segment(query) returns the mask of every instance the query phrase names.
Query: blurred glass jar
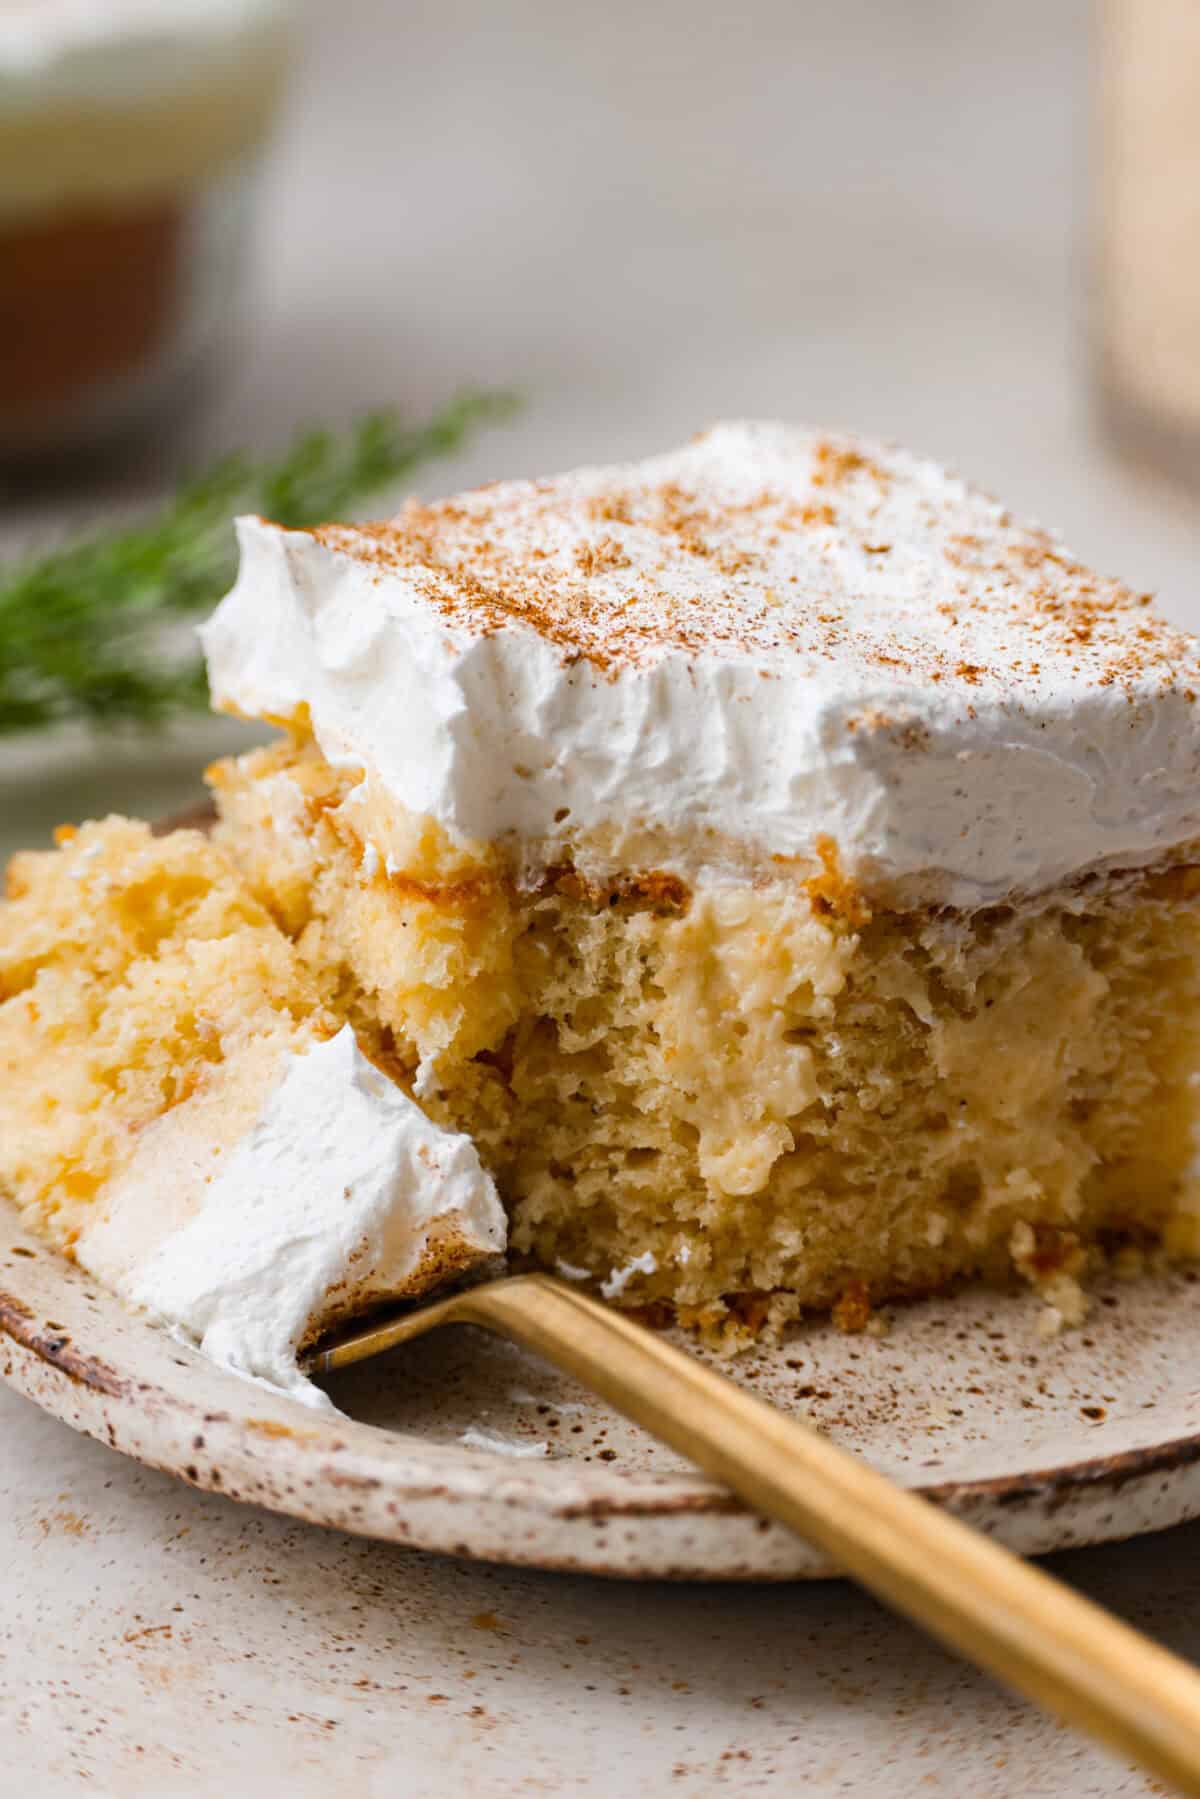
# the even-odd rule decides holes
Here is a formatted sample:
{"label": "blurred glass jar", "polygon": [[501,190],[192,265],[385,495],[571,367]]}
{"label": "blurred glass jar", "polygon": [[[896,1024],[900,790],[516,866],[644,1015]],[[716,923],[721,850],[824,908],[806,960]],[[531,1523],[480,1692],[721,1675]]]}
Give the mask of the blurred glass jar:
{"label": "blurred glass jar", "polygon": [[1200,485],[1200,0],[1105,0],[1101,13],[1098,318],[1097,327],[1102,407],[1122,446]]}
{"label": "blurred glass jar", "polygon": [[275,111],[286,64],[291,0],[0,0],[0,461],[10,468],[130,440],[180,402],[217,347],[235,307],[254,168]]}

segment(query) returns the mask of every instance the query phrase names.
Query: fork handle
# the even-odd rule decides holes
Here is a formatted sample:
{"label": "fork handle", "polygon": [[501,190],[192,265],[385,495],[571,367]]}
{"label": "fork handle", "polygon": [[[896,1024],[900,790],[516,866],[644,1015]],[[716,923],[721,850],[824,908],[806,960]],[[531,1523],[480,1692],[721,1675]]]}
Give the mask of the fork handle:
{"label": "fork handle", "polygon": [[1200,1796],[1200,1673],[1084,1597],[926,1500],[898,1486],[803,1422],[789,1418],[626,1316],[548,1277],[536,1275],[479,1286],[455,1297],[446,1308],[454,1322],[473,1322],[517,1340],[564,1370],[735,1491],[754,1509],[785,1524],[817,1546],[879,1598],[1045,1709],[1188,1794]]}

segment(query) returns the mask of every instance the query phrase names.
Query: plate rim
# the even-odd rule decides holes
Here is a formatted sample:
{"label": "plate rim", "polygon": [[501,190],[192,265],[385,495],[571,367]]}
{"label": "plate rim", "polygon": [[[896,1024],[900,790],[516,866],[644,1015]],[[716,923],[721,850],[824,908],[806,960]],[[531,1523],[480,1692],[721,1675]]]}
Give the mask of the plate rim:
{"label": "plate rim", "polygon": [[[1039,1500],[1098,1485],[1115,1486],[1200,1463],[1200,1428],[1153,1444],[1009,1474],[905,1483],[909,1490],[939,1504],[983,1500],[1004,1504]],[[586,1502],[589,1515],[662,1517],[686,1510],[714,1514],[756,1516],[752,1507],[701,1472],[655,1473],[593,1470],[589,1481],[634,1489],[634,1497],[601,1494]],[[126,1398],[129,1382],[101,1359],[47,1333],[23,1301],[0,1289],[0,1338],[6,1338],[59,1374],[109,1398]],[[423,1453],[454,1471],[481,1460],[510,1467],[502,1452],[468,1449],[349,1419],[354,1431],[368,1431],[381,1440],[420,1443]],[[529,1488],[554,1500],[556,1488],[568,1489],[580,1470],[567,1459],[542,1463]],[[196,1409],[195,1403],[156,1384],[138,1382],[139,1390],[181,1410]],[[292,1432],[269,1433],[265,1438],[305,1445],[319,1430],[311,1423]],[[329,1423],[330,1413],[311,1411],[281,1392],[277,1399],[295,1408],[303,1419]],[[167,1334],[129,1314],[130,1326],[158,1335]],[[237,1423],[232,1414],[202,1414],[210,1422]],[[200,1352],[166,1338],[173,1346],[199,1359]],[[562,1516],[561,1507],[551,1504],[546,1508]],[[41,1244],[44,1256],[58,1253]],[[253,1392],[253,1385],[229,1374]],[[7,1366],[0,1373],[9,1380]]]}
{"label": "plate rim", "polygon": [[[835,1572],[816,1552],[698,1471],[630,1470],[563,1459],[526,1464],[503,1455],[310,1409],[289,1396],[246,1382],[139,1317],[51,1246],[25,1232],[11,1203],[3,1200],[0,1278],[0,1376],[51,1415],[141,1462],[202,1488],[313,1522],[427,1550],[519,1565],[632,1577],[718,1580],[816,1578]],[[1128,1537],[1200,1515],[1200,1428],[1152,1443],[1001,1474],[902,1483],[1028,1553]],[[98,1332],[115,1331],[125,1360],[85,1347],[88,1318]],[[41,1264],[33,1285],[49,1292],[20,1294],[19,1257]],[[1165,1506],[1154,1506],[1153,1483],[1179,1474]],[[1135,1519],[1104,1505],[1131,1488]],[[56,1327],[51,1320],[72,1315],[86,1322]],[[170,1362],[188,1371],[171,1383]],[[608,1527],[627,1534],[616,1546]]]}

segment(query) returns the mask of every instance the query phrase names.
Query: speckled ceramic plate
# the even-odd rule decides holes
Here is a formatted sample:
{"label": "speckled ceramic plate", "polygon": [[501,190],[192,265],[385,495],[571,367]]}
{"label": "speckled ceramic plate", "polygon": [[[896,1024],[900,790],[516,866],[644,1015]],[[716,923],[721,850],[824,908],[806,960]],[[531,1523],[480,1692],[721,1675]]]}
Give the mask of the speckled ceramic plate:
{"label": "speckled ceramic plate", "polygon": [[[761,1521],[634,1426],[521,1350],[473,1329],[449,1330],[335,1378],[329,1389],[345,1416],[316,1412],[225,1373],[127,1313],[113,1297],[20,1230],[12,1210],[0,1201],[0,1374],[62,1421],[194,1484],[312,1521],[418,1547],[493,1560],[628,1576],[785,1578],[828,1574],[824,1560],[784,1530]],[[971,1293],[896,1310],[885,1337],[847,1337],[816,1323],[781,1348],[734,1363],[734,1375],[787,1411],[806,1415],[870,1461],[1026,1553],[1122,1538],[1200,1516],[1200,1281],[1183,1275],[1102,1288],[1086,1326],[1049,1343],[1038,1337],[1035,1301]]]}

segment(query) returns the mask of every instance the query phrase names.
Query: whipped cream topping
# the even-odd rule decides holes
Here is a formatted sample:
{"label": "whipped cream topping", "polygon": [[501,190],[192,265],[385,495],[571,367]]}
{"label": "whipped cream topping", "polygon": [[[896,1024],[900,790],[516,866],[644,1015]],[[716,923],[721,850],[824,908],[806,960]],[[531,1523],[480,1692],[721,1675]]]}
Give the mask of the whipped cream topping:
{"label": "whipped cream topping", "polygon": [[156,1237],[166,1174],[187,1186],[190,1168],[215,1146],[195,1141],[183,1156],[171,1113],[162,1121],[164,1142],[150,1150],[136,1181],[111,1197],[108,1221],[76,1248],[79,1260],[139,1309],[193,1341],[215,1362],[317,1407],[330,1403],[298,1368],[298,1350],[332,1322],[362,1312],[380,1300],[413,1294],[504,1250],[507,1228],[503,1208],[469,1138],[440,1128],[367,1060],[348,1025],[335,1037],[285,1057],[252,1125],[223,1155],[162,1236]]}
{"label": "whipped cream topping", "polygon": [[276,32],[294,9],[293,0],[0,0],[0,109],[64,100],[106,103],[197,79],[198,64],[234,64],[249,44]]}
{"label": "whipped cream topping", "polygon": [[226,230],[246,172],[263,143],[275,111],[287,62],[291,0],[0,0],[0,224],[16,226],[39,216],[56,215],[64,229],[77,229],[76,208],[118,214],[147,230],[158,222],[160,207],[206,200],[207,209],[193,216],[184,246],[208,250],[215,224]]}
{"label": "whipped cream topping", "polygon": [[242,714],[287,719],[305,710],[322,751],[407,811],[435,818],[458,844],[507,843],[525,868],[572,853],[581,864],[657,865],[693,878],[770,858],[813,862],[831,840],[845,872],[884,895],[968,906],[1046,888],[1086,868],[1147,862],[1200,834],[1200,660],[1196,640],[1166,625],[1143,596],[1078,564],[1057,541],[935,465],[898,449],[773,425],[731,424],[645,463],[496,486],[433,506],[410,505],[393,524],[291,532],[254,518],[240,521],[241,574],[203,633],[215,701]]}

